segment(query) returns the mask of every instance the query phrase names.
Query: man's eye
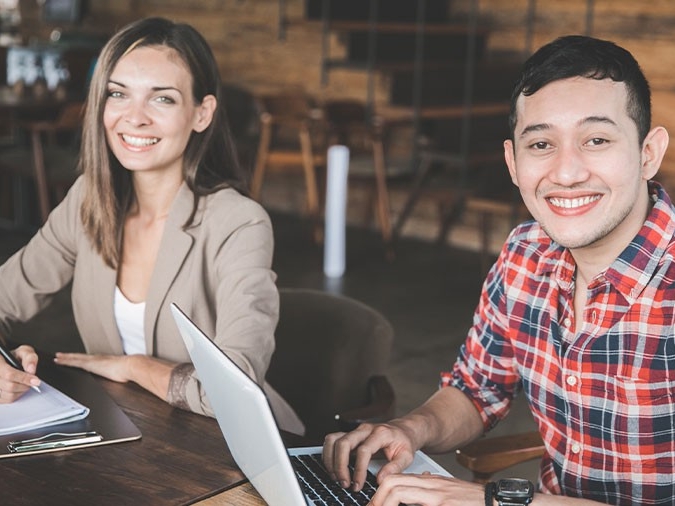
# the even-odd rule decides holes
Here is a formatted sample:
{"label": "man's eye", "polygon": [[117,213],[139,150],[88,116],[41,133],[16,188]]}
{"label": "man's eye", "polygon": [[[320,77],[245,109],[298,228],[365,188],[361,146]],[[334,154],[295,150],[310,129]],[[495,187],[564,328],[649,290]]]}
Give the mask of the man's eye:
{"label": "man's eye", "polygon": [[608,142],[606,139],[600,138],[593,138],[588,141],[588,143],[589,145],[596,146],[604,144]]}
{"label": "man's eye", "polygon": [[549,146],[548,142],[540,141],[532,144],[531,145],[532,148],[536,150],[544,150],[548,148]]}

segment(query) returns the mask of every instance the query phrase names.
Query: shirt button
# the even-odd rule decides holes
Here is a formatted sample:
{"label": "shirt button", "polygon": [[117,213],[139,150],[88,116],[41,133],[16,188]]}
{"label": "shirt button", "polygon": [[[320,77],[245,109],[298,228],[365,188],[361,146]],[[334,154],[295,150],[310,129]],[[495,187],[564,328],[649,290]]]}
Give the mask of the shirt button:
{"label": "shirt button", "polygon": [[576,376],[571,375],[567,377],[566,381],[569,386],[574,386],[577,384],[577,380]]}
{"label": "shirt button", "polygon": [[576,443],[574,443],[571,448],[572,453],[577,454],[579,454],[581,450],[581,448],[580,444]]}
{"label": "shirt button", "polygon": [[563,323],[566,328],[570,328],[572,323],[570,318],[568,317],[564,319]]}

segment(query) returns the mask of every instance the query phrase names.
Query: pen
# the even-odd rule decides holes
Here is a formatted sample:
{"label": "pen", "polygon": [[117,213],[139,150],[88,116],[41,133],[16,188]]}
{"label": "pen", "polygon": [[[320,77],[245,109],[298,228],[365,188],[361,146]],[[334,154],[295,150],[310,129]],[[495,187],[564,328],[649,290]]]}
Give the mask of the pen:
{"label": "pen", "polygon": [[[18,370],[23,371],[23,367],[19,364],[9,350],[6,349],[4,345],[0,341],[0,353],[8,364]],[[39,387],[35,386],[31,386],[32,389],[41,394]]]}

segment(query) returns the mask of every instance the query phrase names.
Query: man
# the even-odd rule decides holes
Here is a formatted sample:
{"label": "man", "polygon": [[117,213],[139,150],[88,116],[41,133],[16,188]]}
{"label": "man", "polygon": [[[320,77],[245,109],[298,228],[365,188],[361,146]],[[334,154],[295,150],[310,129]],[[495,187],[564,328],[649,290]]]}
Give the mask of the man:
{"label": "man", "polygon": [[[486,280],[472,326],[452,372],[443,375],[442,387],[424,404],[407,415],[382,425],[364,424],[351,433],[328,435],[324,445],[324,463],[343,486],[361,487],[370,456],[381,449],[390,461],[377,476],[381,486],[371,504],[379,506],[413,503],[426,505],[546,504],[672,504],[675,497],[675,211],[665,190],[650,179],[657,173],[668,144],[668,134],[662,126],[651,129],[650,88],[636,61],[627,51],[609,42],[581,36],[566,36],[543,47],[526,62],[511,99],[511,138],[503,143],[508,169],[535,221],[522,224],[512,232]],[[411,462],[413,451],[446,452],[474,440],[507,415],[513,397],[522,390],[526,396],[546,446],[536,495],[531,493],[527,480],[486,486],[428,475],[414,476],[399,474]],[[355,455],[355,469],[352,477],[346,467],[350,454]]]}

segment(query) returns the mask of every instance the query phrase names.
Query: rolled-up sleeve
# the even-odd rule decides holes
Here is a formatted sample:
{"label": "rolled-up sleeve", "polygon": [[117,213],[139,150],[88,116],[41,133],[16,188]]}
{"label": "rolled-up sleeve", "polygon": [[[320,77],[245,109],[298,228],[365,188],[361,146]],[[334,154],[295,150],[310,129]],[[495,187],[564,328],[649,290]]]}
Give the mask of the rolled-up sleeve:
{"label": "rolled-up sleeve", "polygon": [[520,379],[510,342],[507,338],[509,331],[507,321],[507,311],[503,288],[502,264],[499,260],[487,276],[477,308],[474,314],[472,326],[450,373],[442,373],[440,386],[454,386],[466,394],[475,405],[482,419],[486,431],[493,427],[508,414],[513,399],[520,387]]}

